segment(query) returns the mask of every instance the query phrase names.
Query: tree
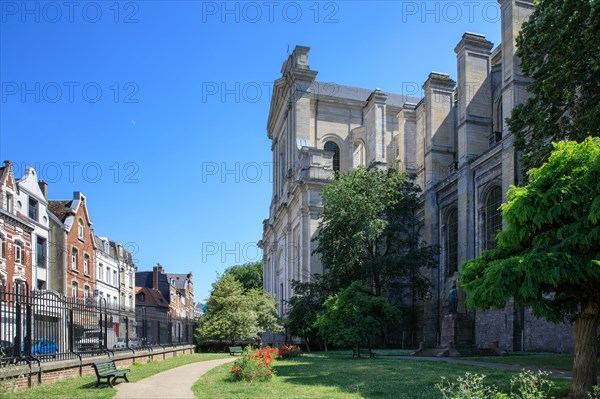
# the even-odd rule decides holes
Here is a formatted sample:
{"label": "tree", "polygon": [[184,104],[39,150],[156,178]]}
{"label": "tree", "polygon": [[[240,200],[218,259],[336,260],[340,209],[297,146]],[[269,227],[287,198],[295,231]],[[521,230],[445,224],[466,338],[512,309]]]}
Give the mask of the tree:
{"label": "tree", "polygon": [[318,314],[315,325],[319,330],[319,334],[327,340],[338,346],[354,346],[358,347],[373,333],[374,329],[381,328],[386,322],[395,320],[399,318],[399,312],[397,308],[389,304],[386,299],[380,296],[375,296],[359,282],[355,281],[347,288],[343,289],[325,301],[323,311]]}
{"label": "tree", "polygon": [[501,207],[507,227],[498,234],[498,247],[463,265],[460,283],[467,294],[467,306],[484,310],[504,307],[509,298],[513,297],[517,306],[531,308],[536,316],[555,322],[568,321],[575,322],[575,353],[571,395],[578,399],[587,398],[586,394],[596,382],[596,358],[597,354],[596,335],[600,314],[600,138],[588,138],[583,143],[567,142],[553,144],[554,150],[546,163],[529,172],[529,185],[511,188],[507,195],[508,202]]}
{"label": "tree", "polygon": [[288,300],[290,306],[285,321],[285,325],[289,334],[293,336],[302,337],[306,340],[308,350],[310,351],[309,342],[317,336],[318,330],[315,326],[317,314],[323,310],[323,304],[327,298],[331,293],[325,287],[323,281],[323,276],[315,274],[310,282],[306,282],[292,281],[291,287],[295,295]]}
{"label": "tree", "polygon": [[532,78],[532,82],[527,89],[533,96],[523,103],[516,106],[508,123],[510,130],[516,134],[516,148],[523,151],[523,161],[525,169],[541,165],[551,151],[550,142],[565,139],[574,140],[580,142],[588,136],[600,136],[600,2],[589,0],[537,0],[529,21],[525,22],[517,39],[518,52],[524,74]]}
{"label": "tree", "polygon": [[199,320],[199,325],[196,331],[196,335],[199,342],[204,342],[212,339],[233,342],[239,340],[252,339],[257,338],[259,334],[268,329],[272,331],[280,331],[281,327],[277,322],[277,310],[275,300],[261,290],[252,289],[245,293],[243,285],[230,274],[225,274],[214,283],[207,305],[207,311],[204,317]]}
{"label": "tree", "polygon": [[245,290],[258,289],[262,290],[263,286],[263,267],[262,262],[253,262],[240,265],[236,265],[232,266],[225,270],[225,274],[230,274],[238,281],[242,284]]}
{"label": "tree", "polygon": [[415,211],[419,203],[419,188],[408,175],[400,173],[393,169],[382,170],[375,166],[367,168],[362,167],[342,173],[322,191],[324,209],[322,215],[322,220],[315,240],[319,244],[314,252],[319,253],[331,286],[336,288],[333,292],[349,286],[352,281],[359,280],[369,287],[376,296],[380,296],[394,285],[400,282],[408,284],[417,297],[423,297],[429,292],[430,282],[420,271],[426,268],[435,267],[436,248],[422,243],[417,232],[417,219]]}

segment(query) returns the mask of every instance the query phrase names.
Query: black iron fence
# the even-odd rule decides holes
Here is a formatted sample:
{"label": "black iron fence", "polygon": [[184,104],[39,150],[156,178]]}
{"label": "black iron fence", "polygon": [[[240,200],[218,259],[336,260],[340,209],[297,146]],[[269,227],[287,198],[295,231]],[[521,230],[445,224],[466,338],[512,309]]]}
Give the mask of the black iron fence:
{"label": "black iron fence", "polygon": [[53,291],[30,291],[26,283],[18,283],[10,290],[0,288],[0,367],[10,364],[38,362],[37,363],[94,356],[103,353],[112,356],[117,351],[134,351],[144,349],[150,350],[154,347],[162,347],[189,344],[193,343],[194,320],[190,318],[177,318],[170,315],[167,309],[161,311],[145,307],[138,307],[135,312],[107,306],[105,299],[83,298],[68,298]]}

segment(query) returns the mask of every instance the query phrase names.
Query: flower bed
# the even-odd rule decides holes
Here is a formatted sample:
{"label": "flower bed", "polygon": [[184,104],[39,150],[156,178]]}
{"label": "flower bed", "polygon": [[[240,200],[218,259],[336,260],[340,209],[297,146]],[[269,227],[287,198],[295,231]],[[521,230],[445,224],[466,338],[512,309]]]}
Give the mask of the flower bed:
{"label": "flower bed", "polygon": [[302,350],[297,346],[295,345],[290,345],[288,346],[284,345],[279,351],[279,357],[282,358],[292,358],[297,357],[303,354]]}
{"label": "flower bed", "polygon": [[235,361],[231,371],[233,381],[245,381],[249,382],[254,381],[267,381],[271,379],[273,374],[272,363],[279,356],[277,348],[271,348],[261,349],[256,351],[247,346],[241,358]]}

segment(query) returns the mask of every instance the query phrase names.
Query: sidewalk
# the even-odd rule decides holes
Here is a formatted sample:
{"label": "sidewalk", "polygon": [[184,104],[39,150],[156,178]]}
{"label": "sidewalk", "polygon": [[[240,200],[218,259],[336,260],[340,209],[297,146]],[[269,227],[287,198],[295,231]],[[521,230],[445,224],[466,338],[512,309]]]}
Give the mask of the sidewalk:
{"label": "sidewalk", "polygon": [[120,383],[114,386],[117,392],[113,399],[196,399],[191,390],[192,385],[205,373],[211,369],[218,366],[236,360],[233,356],[232,358],[203,361],[182,366],[159,373],[134,383]]}

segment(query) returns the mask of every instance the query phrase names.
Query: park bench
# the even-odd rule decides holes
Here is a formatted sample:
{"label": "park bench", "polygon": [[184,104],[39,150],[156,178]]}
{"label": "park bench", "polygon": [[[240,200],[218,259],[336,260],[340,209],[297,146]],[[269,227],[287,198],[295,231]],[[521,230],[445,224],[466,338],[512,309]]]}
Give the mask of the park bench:
{"label": "park bench", "polygon": [[374,357],[376,353],[371,350],[371,348],[357,348],[353,348],[353,357],[359,357],[359,353],[361,358],[368,355],[369,358],[373,358]]}
{"label": "park bench", "polygon": [[238,353],[242,354],[243,352],[243,351],[242,347],[238,346],[234,346],[232,347],[228,347],[230,355],[234,356],[237,352]]}
{"label": "park bench", "polygon": [[94,368],[97,378],[96,388],[100,385],[101,379],[106,378],[107,385],[112,386],[117,378],[123,378],[127,382],[129,382],[127,378],[126,373],[130,371],[129,369],[117,370],[113,359],[109,359],[96,362],[92,364]]}

